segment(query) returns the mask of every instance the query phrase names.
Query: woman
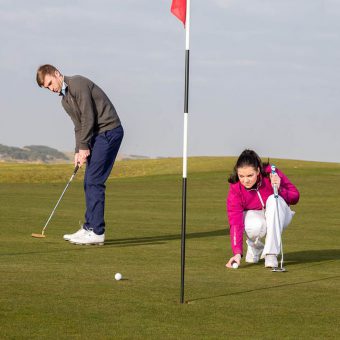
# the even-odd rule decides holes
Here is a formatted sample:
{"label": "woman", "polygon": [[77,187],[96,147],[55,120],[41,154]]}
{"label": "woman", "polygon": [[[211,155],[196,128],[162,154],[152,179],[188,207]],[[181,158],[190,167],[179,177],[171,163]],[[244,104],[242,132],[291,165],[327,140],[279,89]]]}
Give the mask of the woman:
{"label": "woman", "polygon": [[[243,233],[245,232],[247,238],[246,242],[248,247],[245,261],[249,263],[257,263],[261,258],[265,258],[265,267],[274,268],[278,266],[277,256],[280,252],[281,242],[281,234],[291,221],[294,214],[289,205],[298,203],[299,197],[299,193],[297,189],[281,171],[277,169],[275,174],[272,174],[271,168],[268,163],[263,165],[259,156],[253,150],[245,150],[239,157],[233,171],[228,180],[230,186],[227,201],[227,211],[230,228],[230,237],[233,255],[225,266],[230,269],[235,261],[239,266],[243,255]],[[273,188],[275,185],[278,190],[278,214]],[[265,245],[260,241],[265,237]]]}

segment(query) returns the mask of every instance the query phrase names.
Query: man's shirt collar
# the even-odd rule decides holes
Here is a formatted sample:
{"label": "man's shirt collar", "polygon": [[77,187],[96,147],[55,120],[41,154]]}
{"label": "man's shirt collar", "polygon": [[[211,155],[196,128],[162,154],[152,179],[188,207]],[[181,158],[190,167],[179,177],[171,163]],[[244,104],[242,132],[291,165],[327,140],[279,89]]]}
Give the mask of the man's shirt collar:
{"label": "man's shirt collar", "polygon": [[66,94],[66,90],[68,86],[65,82],[63,79],[63,81],[62,88],[60,94],[60,95],[65,96]]}

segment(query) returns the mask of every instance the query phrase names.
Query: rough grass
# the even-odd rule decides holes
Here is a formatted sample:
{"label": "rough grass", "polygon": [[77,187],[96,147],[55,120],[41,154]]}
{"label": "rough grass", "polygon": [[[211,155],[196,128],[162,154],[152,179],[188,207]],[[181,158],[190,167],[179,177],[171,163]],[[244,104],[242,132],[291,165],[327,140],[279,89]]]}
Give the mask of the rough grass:
{"label": "rough grass", "polygon": [[[237,270],[225,270],[224,265],[230,253],[225,214],[226,179],[235,159],[221,158],[196,158],[189,161],[187,247],[185,305],[179,304],[180,270],[181,160],[175,159],[119,162],[108,184],[106,218],[107,224],[106,245],[102,247],[84,247],[72,245],[62,240],[62,233],[74,231],[83,215],[82,171],[68,190],[48,228],[46,239],[32,239],[30,233],[40,231],[72,172],[72,165],[48,166],[38,165],[0,164],[0,226],[0,275],[1,279],[0,302],[0,339],[180,339],[191,338],[206,339],[312,339],[339,338],[340,252],[339,248],[340,202],[340,169],[338,164],[275,160],[275,164],[285,172],[301,191],[301,200],[295,209],[297,213],[292,224],[284,234],[287,273],[273,273],[263,268],[263,263],[256,265],[243,265]],[[115,272],[121,272],[126,280],[114,281]]]}

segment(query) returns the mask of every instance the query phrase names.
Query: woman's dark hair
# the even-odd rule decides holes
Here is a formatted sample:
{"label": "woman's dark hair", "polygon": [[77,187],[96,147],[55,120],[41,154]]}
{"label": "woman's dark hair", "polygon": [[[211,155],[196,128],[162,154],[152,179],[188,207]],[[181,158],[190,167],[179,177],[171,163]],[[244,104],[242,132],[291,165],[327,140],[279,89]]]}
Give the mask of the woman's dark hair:
{"label": "woman's dark hair", "polygon": [[256,152],[252,150],[247,149],[242,152],[237,161],[234,167],[233,171],[229,177],[228,180],[229,183],[237,183],[239,180],[237,172],[237,169],[243,167],[248,166],[252,167],[257,170],[258,169],[259,169],[261,174],[263,177],[267,177],[268,175],[264,170],[265,167],[269,164],[269,160],[268,159],[268,163],[262,163],[261,159],[257,154]]}

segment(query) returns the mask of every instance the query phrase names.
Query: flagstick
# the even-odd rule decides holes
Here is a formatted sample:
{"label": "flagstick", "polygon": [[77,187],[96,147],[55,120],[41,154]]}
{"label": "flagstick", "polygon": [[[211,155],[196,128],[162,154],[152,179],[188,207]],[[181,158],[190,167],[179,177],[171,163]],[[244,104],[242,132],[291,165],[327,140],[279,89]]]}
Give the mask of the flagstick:
{"label": "flagstick", "polygon": [[181,255],[181,292],[180,301],[183,305],[184,301],[185,263],[185,253],[186,231],[186,205],[187,183],[187,151],[188,111],[189,89],[189,69],[190,47],[189,43],[190,41],[190,0],[187,0],[186,5],[186,21],[185,25],[186,33],[186,41],[185,64],[185,88],[184,111],[184,121],[183,144],[183,169],[182,192],[182,214]]}

